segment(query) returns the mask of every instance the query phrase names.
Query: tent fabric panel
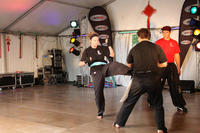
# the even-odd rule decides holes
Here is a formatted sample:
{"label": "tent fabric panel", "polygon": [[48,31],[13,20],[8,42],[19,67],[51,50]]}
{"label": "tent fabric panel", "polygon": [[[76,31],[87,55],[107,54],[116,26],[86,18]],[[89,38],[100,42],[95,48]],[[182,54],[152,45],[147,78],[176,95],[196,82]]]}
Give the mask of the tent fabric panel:
{"label": "tent fabric panel", "polygon": [[41,0],[28,0],[30,1],[26,0],[15,0],[15,2],[12,1],[14,0],[0,0],[0,21],[1,19],[0,24],[0,31],[1,31],[5,28],[11,23],[15,20],[22,14],[28,10],[32,7]]}
{"label": "tent fabric panel", "polygon": [[96,6],[101,6],[110,1],[112,0],[74,0],[76,1],[68,0],[60,0],[58,1],[65,2],[75,4],[82,6],[88,7],[92,8]]}
{"label": "tent fabric panel", "polygon": [[68,25],[69,21],[73,19],[78,19],[87,14],[88,10],[88,9],[79,8],[71,6],[63,5],[64,4],[55,3],[47,1],[34,11],[12,27],[9,29],[12,31],[19,31],[29,33],[41,33],[45,34],[54,35],[58,33],[61,30]]}

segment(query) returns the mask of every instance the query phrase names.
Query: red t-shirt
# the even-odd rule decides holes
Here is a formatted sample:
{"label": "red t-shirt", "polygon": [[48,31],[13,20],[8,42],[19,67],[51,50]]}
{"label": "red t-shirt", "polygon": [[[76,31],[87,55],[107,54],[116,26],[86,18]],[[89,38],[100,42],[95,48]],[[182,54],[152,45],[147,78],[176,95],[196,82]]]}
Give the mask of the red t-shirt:
{"label": "red t-shirt", "polygon": [[180,53],[180,49],[178,44],[176,40],[170,39],[171,40],[166,40],[163,38],[161,39],[156,41],[155,43],[159,45],[163,50],[167,58],[167,62],[172,63],[174,63],[174,56],[176,53]]}

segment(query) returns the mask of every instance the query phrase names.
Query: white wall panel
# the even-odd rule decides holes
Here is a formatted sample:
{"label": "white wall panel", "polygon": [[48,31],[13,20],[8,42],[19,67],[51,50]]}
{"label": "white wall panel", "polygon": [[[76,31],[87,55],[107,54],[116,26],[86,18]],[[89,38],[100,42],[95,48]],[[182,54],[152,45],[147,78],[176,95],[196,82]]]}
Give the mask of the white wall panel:
{"label": "white wall panel", "polygon": [[19,53],[20,41],[19,36],[11,35],[6,35],[9,36],[11,41],[9,50],[8,52],[8,48],[6,44],[6,52],[7,68],[7,72],[12,72],[21,71],[20,65],[21,66],[23,61],[19,58]]}
{"label": "white wall panel", "polygon": [[[125,30],[136,29],[146,27],[147,23],[147,16],[145,16],[142,12],[148,4],[148,0],[118,0],[108,6],[107,9],[108,12],[112,23],[112,26],[113,30]],[[150,18],[151,28],[158,28],[164,26],[164,25],[177,26],[179,25],[179,21],[182,7],[184,0],[150,0],[150,5],[157,11],[151,16],[153,17]]]}
{"label": "white wall panel", "polygon": [[[57,43],[57,38],[55,37],[40,37],[39,35],[39,53],[38,57],[40,58],[36,58],[36,40],[35,36],[23,36],[22,47],[22,58],[19,58],[20,40],[20,36],[18,35],[12,35],[10,34],[5,36],[9,36],[11,40],[10,49],[8,53],[8,51],[7,44],[5,48],[6,52],[6,56],[2,53],[2,58],[0,60],[0,67],[1,65],[0,73],[21,71],[28,72],[34,72],[36,77],[37,75],[37,69],[41,67],[42,67],[42,56],[46,54],[47,54],[48,50],[50,50],[53,48],[58,48]],[[7,63],[7,67],[8,68],[4,69],[5,61],[5,59]],[[2,38],[2,45],[3,47],[3,36]],[[2,47],[2,51],[3,52],[4,52],[3,49]]]}
{"label": "white wall panel", "polygon": [[0,73],[3,73],[5,70],[4,61],[5,63],[4,54],[4,40],[3,42],[4,38],[3,34],[0,34],[1,48],[1,52],[0,65]]}

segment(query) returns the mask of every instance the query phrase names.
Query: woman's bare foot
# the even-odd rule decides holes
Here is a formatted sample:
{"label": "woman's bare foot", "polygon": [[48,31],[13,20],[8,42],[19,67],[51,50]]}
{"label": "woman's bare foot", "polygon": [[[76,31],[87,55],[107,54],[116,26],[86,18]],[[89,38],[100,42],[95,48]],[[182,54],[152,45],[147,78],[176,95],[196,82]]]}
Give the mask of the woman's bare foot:
{"label": "woman's bare foot", "polygon": [[113,122],[113,126],[117,128],[121,128],[120,127],[118,124],[114,123]]}
{"label": "woman's bare foot", "polygon": [[96,117],[98,118],[97,119],[101,120],[102,118],[103,120],[103,116],[101,115]]}
{"label": "woman's bare foot", "polygon": [[163,130],[157,130],[157,133],[164,133]]}

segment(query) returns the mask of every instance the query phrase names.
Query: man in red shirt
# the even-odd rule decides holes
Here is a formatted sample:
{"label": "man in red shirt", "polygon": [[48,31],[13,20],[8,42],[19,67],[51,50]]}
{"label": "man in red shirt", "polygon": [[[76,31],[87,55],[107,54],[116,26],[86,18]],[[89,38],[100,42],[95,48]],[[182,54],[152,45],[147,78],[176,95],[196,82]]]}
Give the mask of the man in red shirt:
{"label": "man in red shirt", "polygon": [[[180,85],[179,75],[181,74],[180,65],[180,49],[178,44],[177,41],[174,40],[170,38],[171,31],[171,27],[167,26],[165,26],[160,30],[162,30],[163,38],[160,38],[162,39],[156,41],[155,43],[160,46],[163,50],[167,58],[168,65],[163,74],[163,81],[162,85],[164,86],[165,80],[167,79],[169,87],[170,93],[172,100],[173,104],[176,106],[178,111],[180,111],[187,112],[187,108],[185,108],[185,106],[186,104],[181,92]],[[175,60],[175,64],[174,62]]]}

